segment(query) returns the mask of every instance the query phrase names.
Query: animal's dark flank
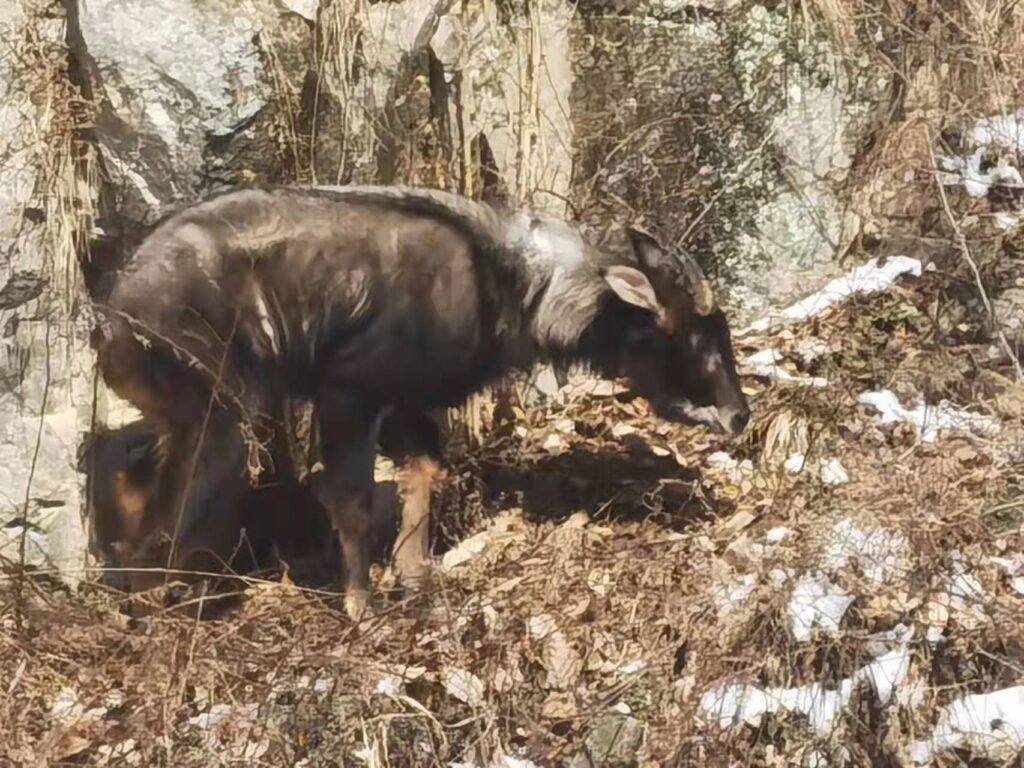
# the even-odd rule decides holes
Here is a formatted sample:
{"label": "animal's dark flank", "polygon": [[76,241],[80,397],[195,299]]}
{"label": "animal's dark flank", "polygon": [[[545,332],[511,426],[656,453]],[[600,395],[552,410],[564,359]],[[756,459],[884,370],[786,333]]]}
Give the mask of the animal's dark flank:
{"label": "animal's dark flank", "polygon": [[223,392],[212,408],[189,493],[177,459],[161,482],[161,504],[184,504],[183,541],[195,522],[239,503],[245,488],[243,473],[249,455],[241,427],[257,428],[267,461],[288,466],[282,407],[287,397],[308,397],[314,402],[322,471],[312,476],[312,488],[338,530],[347,576],[346,608],[353,617],[364,609],[369,586],[367,538],[372,516],[373,465],[377,442],[402,467],[406,492],[395,564],[403,583],[414,587],[425,576],[429,550],[426,534],[431,482],[442,472],[438,432],[425,413],[434,408],[457,405],[493,379],[543,360],[586,363],[605,376],[625,376],[666,418],[681,416],[687,405],[714,407],[723,428],[734,433],[744,428],[750,413],[736,374],[727,324],[696,264],[674,259],[646,234],[631,232],[635,261],[593,252],[570,225],[548,217],[499,214],[486,206],[448,193],[392,187],[288,188],[237,191],[202,202],[170,218],[144,241],[115,286],[98,344],[101,370],[109,386],[136,406],[165,438],[172,456],[195,451],[221,359]]}

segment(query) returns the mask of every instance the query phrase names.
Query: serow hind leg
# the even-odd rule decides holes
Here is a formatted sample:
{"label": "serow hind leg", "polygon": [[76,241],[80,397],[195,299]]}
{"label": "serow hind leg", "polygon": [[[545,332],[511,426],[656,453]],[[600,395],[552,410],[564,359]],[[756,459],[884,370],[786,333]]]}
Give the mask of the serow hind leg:
{"label": "serow hind leg", "polygon": [[362,614],[368,604],[370,555],[369,534],[372,510],[373,473],[379,409],[373,408],[355,398],[328,388],[318,399],[317,414],[323,470],[311,479],[312,490],[329,515],[341,545],[345,583],[345,609],[350,618],[356,619]]}
{"label": "serow hind leg", "polygon": [[443,478],[445,472],[441,457],[439,430],[431,418],[423,412],[399,412],[390,415],[383,423],[381,437],[382,451],[399,466],[402,508],[400,529],[393,550],[394,566],[401,584],[407,589],[419,589],[429,578],[430,557],[429,531],[432,492],[435,484]]}

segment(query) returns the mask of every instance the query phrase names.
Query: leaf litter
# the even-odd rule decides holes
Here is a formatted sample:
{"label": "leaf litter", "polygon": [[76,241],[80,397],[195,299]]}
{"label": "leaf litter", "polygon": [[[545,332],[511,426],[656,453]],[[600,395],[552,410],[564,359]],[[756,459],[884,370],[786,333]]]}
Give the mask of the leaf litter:
{"label": "leaf litter", "polygon": [[[900,368],[899,384],[866,409],[856,393],[887,391],[865,374],[864,360],[925,360],[924,331],[903,318],[881,346],[865,316],[892,312],[885,286],[902,277],[902,302],[931,303],[938,276],[913,284],[919,262],[873,262],[760,329],[736,334],[740,355],[788,372],[745,378],[755,407],[749,432],[734,440],[696,426],[665,425],[620,386],[577,376],[550,401],[519,412],[514,430],[484,432],[481,445],[452,445],[450,473],[435,504],[438,557],[429,588],[415,596],[377,595],[376,615],[352,626],[316,593],[269,583],[249,590],[237,612],[222,620],[197,622],[165,612],[137,625],[118,619],[116,594],[32,592],[21,631],[4,613],[0,667],[11,693],[0,704],[0,740],[12,764],[79,763],[204,766],[226,760],[315,766],[327,759],[393,765],[519,766],[569,764],[586,754],[650,765],[801,764],[815,755],[875,755],[892,763],[966,749],[985,756],[1013,743],[1022,679],[1014,649],[1023,613],[1020,523],[991,529],[987,509],[1014,507],[1014,470],[964,446],[1005,437],[981,400],[937,388],[929,377],[950,364]],[[857,726],[866,700],[890,715],[884,744]],[[941,407],[918,417],[924,393]],[[978,667],[989,656],[1006,663]],[[969,358],[971,349],[944,352]],[[855,309],[841,299],[859,295]]]}

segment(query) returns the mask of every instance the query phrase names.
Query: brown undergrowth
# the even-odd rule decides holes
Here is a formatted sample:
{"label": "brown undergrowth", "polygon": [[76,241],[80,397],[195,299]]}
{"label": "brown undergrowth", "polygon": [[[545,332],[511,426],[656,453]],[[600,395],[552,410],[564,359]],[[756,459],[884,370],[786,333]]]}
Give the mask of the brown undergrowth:
{"label": "brown undergrowth", "polygon": [[[1020,635],[1024,599],[989,557],[1011,557],[1024,546],[1019,471],[992,446],[1000,440],[946,430],[930,444],[909,424],[884,424],[856,395],[887,386],[906,399],[919,392],[1004,419],[1015,387],[981,345],[941,332],[935,301],[948,293],[951,278],[937,270],[869,299],[856,299],[808,323],[736,339],[740,354],[774,346],[792,372],[826,377],[825,387],[802,387],[746,376],[757,406],[751,428],[739,441],[654,420],[643,404],[605,383],[566,389],[557,404],[519,411],[512,427],[487,433],[479,449],[453,449],[451,473],[436,503],[436,573],[428,591],[413,597],[380,597],[372,616],[355,626],[313,594],[282,583],[251,584],[238,611],[222,620],[199,622],[163,613],[134,625],[118,612],[116,596],[87,589],[72,596],[36,588],[22,630],[15,627],[4,581],[0,641],[0,746],[9,765],[358,765],[383,766],[510,765],[753,765],[905,765],[910,744],[927,737],[943,706],[964,695],[1024,683],[1024,656]],[[700,709],[701,696],[719,684],[837,687],[872,659],[871,640],[902,625],[911,628],[905,702],[883,706],[861,685],[827,733],[809,727],[804,714],[779,712],[723,730]],[[861,561],[830,568],[822,564],[842,520],[892,533],[905,543],[904,554],[885,583],[876,583]],[[795,636],[789,611],[794,582],[820,569],[854,598],[835,633],[819,629],[804,641]],[[976,608],[942,600],[953,557],[960,557],[985,592]],[[823,481],[815,462],[837,458],[850,480],[837,486]],[[937,765],[967,765],[967,752],[939,755]],[[781,466],[796,451],[806,456],[801,472]],[[811,337],[820,341],[816,356],[800,355]],[[377,567],[378,585],[392,580]]]}

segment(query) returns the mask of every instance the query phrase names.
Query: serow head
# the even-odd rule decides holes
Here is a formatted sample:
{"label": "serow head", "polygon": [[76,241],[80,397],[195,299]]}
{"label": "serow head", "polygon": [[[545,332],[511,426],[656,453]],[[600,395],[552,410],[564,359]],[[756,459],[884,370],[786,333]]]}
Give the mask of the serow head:
{"label": "serow head", "polygon": [[637,259],[637,267],[618,265],[602,269],[604,279],[621,304],[625,338],[620,354],[620,366],[623,374],[631,380],[638,393],[650,402],[658,414],[666,418],[680,420],[695,409],[713,408],[718,422],[725,431],[734,435],[742,432],[749,421],[750,409],[742,390],[737,372],[728,323],[717,303],[710,285],[693,259],[685,256],[677,259],[660,246],[651,236],[636,229],[629,229],[628,233]]}

